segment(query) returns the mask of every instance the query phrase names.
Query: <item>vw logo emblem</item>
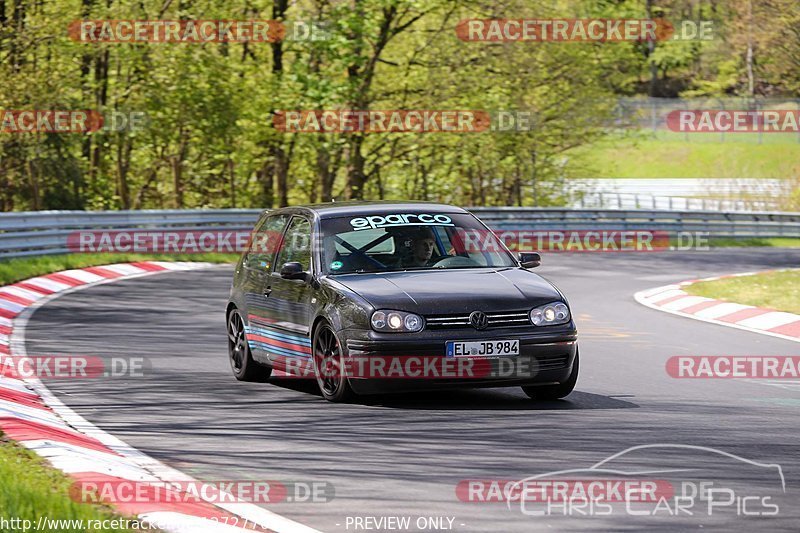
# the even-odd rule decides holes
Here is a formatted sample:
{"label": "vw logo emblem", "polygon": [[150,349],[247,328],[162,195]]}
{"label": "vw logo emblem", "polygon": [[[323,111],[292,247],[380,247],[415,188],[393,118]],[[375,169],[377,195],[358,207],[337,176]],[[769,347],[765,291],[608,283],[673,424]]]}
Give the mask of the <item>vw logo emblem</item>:
{"label": "vw logo emblem", "polygon": [[488,325],[488,317],[484,312],[480,311],[473,311],[469,316],[469,322],[475,329],[480,330],[486,329]]}

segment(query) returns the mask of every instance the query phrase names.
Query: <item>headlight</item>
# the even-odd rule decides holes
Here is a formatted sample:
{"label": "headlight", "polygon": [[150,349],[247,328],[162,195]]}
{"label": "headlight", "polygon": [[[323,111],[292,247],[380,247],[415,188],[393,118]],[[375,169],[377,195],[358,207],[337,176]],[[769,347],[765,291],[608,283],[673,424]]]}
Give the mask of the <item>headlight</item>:
{"label": "headlight", "polygon": [[530,313],[530,319],[533,325],[538,326],[542,326],[555,325],[567,323],[570,319],[570,313],[567,305],[562,302],[555,302],[532,309]]}
{"label": "headlight", "polygon": [[387,311],[375,311],[372,315],[371,320],[371,324],[374,330],[381,332],[417,332],[422,330],[424,326],[424,322],[421,316],[415,314],[401,311]]}

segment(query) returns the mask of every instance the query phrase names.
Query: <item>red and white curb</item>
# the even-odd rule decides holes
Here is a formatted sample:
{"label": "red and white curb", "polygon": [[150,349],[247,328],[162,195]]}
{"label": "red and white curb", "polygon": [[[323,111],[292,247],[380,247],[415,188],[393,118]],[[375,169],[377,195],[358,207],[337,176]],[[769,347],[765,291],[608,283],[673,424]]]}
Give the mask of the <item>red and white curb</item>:
{"label": "red and white curb", "polygon": [[682,289],[694,283],[753,275],[771,271],[747,272],[685,281],[675,284],[667,285],[639,292],[634,295],[636,301],[648,307],[681,316],[798,342],[800,342],[800,315],[791,313],[708,298],[689,294]]}
{"label": "red and white curb", "polygon": [[[163,483],[176,481],[202,484],[191,477],[146,455],[90,423],[56,398],[38,378],[17,379],[5,364],[0,367],[0,428],[5,435],[47,459],[51,464],[78,480],[82,479]],[[29,318],[38,307],[61,295],[95,285],[172,271],[200,269],[215,266],[208,263],[146,261],[69,270],[33,278],[0,288],[0,359],[8,357],[26,358],[25,331]],[[315,533],[315,530],[250,503],[169,502],[116,504],[119,512],[127,516],[135,516],[168,531],[179,533],[226,533],[253,530],[297,533]],[[237,501],[233,496],[225,500]]]}

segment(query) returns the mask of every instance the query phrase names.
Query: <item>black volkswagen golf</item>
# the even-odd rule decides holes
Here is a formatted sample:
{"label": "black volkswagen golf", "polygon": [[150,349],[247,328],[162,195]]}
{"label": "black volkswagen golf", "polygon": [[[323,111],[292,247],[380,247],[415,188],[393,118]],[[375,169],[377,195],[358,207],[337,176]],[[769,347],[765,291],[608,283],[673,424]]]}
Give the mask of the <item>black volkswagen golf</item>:
{"label": "black volkswagen golf", "polygon": [[482,222],[466,210],[448,205],[425,203],[348,202],[284,208],[264,213],[253,230],[249,245],[238,261],[226,313],[230,363],[237,380],[263,380],[275,373],[316,378],[325,399],[344,402],[358,395],[456,387],[493,387],[520,386],[533,399],[557,399],[572,393],[579,371],[577,332],[565,297],[554,285],[528,269],[539,265],[539,254],[523,253],[516,258]]}

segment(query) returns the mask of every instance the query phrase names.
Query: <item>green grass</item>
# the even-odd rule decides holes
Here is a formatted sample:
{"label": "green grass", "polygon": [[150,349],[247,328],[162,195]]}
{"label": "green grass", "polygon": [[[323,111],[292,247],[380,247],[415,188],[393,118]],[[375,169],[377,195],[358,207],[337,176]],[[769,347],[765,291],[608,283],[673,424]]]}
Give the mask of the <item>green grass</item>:
{"label": "green grass", "polygon": [[[35,454],[3,438],[0,442],[0,516],[6,519],[17,518],[30,521],[35,525],[40,516],[58,520],[102,520],[120,518],[110,508],[98,505],[74,502],[69,496],[69,491],[72,480],[47,464]],[[90,531],[89,529],[64,527],[56,530],[60,532]],[[0,528],[2,532],[23,531],[21,527]],[[132,531],[128,529],[115,529],[109,528],[101,531]],[[26,531],[34,531],[33,527]]]}
{"label": "green grass", "polygon": [[90,253],[85,254],[72,254],[13,259],[0,262],[0,286],[19,281],[32,277],[68,269],[81,268],[106,264],[150,260],[173,261],[194,261],[220,263],[234,262],[239,258],[239,254],[223,253],[183,254],[148,254]]}
{"label": "green grass", "polygon": [[800,314],[800,269],[792,270],[771,272],[749,276],[745,276],[692,284],[685,288],[686,292],[695,295],[761,307],[765,307]]}
{"label": "green grass", "polygon": [[694,134],[687,137],[683,134],[670,132],[655,133],[641,132],[627,135],[614,135],[591,145],[580,147],[572,152],[585,168],[583,178],[648,178],[653,179],[670,178],[724,179],[747,178],[788,178],[800,174],[800,139],[794,134],[778,134],[764,135],[764,144],[757,144],[754,134],[726,135],[724,143],[719,134]]}
{"label": "green grass", "polygon": [[713,238],[709,240],[710,247],[777,247],[796,248],[800,247],[800,238],[745,238],[741,239],[729,238]]}

